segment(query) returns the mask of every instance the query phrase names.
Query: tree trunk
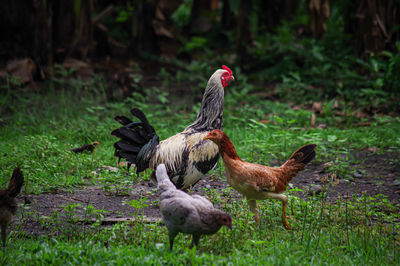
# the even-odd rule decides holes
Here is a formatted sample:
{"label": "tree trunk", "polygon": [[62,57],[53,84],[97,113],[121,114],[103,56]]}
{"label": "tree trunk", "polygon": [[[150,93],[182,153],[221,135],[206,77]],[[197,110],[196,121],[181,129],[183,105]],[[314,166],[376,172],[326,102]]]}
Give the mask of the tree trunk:
{"label": "tree trunk", "polygon": [[325,33],[327,29],[326,22],[329,17],[330,13],[330,10],[328,0],[310,0],[309,3],[308,7],[309,11],[309,27],[315,39],[316,38],[321,38],[324,33]]}
{"label": "tree trunk", "polygon": [[63,61],[65,57],[74,56],[79,58],[86,59],[89,51],[92,45],[93,35],[93,29],[91,20],[91,16],[93,8],[93,0],[86,1],[76,0],[74,1],[52,1],[53,6],[52,7],[53,12],[52,21],[53,51],[56,57],[56,61]]}
{"label": "tree trunk", "polygon": [[189,32],[192,34],[199,34],[204,33],[210,30],[212,26],[212,23],[210,19],[209,15],[211,11],[211,0],[193,0],[193,4],[192,5],[189,26]]}
{"label": "tree trunk", "polygon": [[399,30],[395,31],[400,22],[400,3],[395,0],[380,1],[374,0],[357,0],[355,1],[351,1],[347,6],[345,14],[345,30],[353,36],[355,50],[362,58],[368,58],[371,53],[376,53],[383,50],[387,50],[396,51],[395,43],[400,40],[400,34]]}
{"label": "tree trunk", "polygon": [[252,39],[250,29],[250,22],[249,18],[251,14],[252,0],[240,0],[238,16],[237,17],[237,35],[236,48],[239,61],[239,64],[242,66],[246,65],[249,60],[248,52],[248,48],[251,44]]}
{"label": "tree trunk", "polygon": [[34,59],[37,62],[42,65],[47,64],[48,59],[47,57],[48,53],[47,46],[49,29],[47,23],[46,8],[41,1],[12,0],[2,5],[0,11],[0,60],[2,64],[12,59],[27,57]]}
{"label": "tree trunk", "polygon": [[223,29],[225,30],[232,29],[234,25],[234,15],[230,7],[230,1],[228,0],[223,0],[222,13],[221,24]]}
{"label": "tree trunk", "polygon": [[260,6],[257,12],[259,17],[260,25],[264,26],[268,32],[274,32],[276,28],[280,24],[282,20],[291,20],[296,13],[296,10],[298,6],[298,0],[263,0],[259,2]]}
{"label": "tree trunk", "polygon": [[134,14],[132,18],[132,30],[131,35],[132,37],[130,46],[131,50],[134,55],[138,55],[144,52],[158,52],[159,48],[157,43],[157,39],[153,27],[153,22],[155,15],[156,4],[154,0],[140,0],[138,1],[134,1]]}

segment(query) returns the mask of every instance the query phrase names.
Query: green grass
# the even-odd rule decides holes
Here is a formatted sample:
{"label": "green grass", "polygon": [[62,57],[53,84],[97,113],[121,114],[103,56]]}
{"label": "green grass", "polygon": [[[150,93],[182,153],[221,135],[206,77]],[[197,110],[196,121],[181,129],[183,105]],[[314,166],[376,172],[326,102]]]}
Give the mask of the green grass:
{"label": "green grass", "polygon": [[2,254],[2,261],[11,264],[19,263],[28,264],[97,264],[101,265],[112,264],[164,264],[168,263],[181,264],[224,264],[228,263],[241,264],[256,263],[280,265],[339,264],[374,265],[379,263],[395,265],[399,263],[398,225],[384,223],[382,220],[370,225],[370,220],[376,213],[365,211],[368,204],[366,196],[363,200],[353,202],[341,201],[335,205],[328,204],[321,198],[316,198],[307,203],[294,197],[290,197],[292,214],[295,218],[292,222],[292,230],[288,231],[284,230],[279,221],[280,204],[273,202],[263,202],[261,209],[263,216],[260,228],[255,229],[252,217],[245,206],[245,202],[239,201],[225,204],[223,208],[230,211],[234,218],[233,231],[224,228],[214,236],[202,237],[200,251],[187,249],[190,240],[188,236],[178,235],[174,252],[169,252],[166,228],[155,224],[136,223],[132,225],[122,224],[100,229],[95,225],[84,233],[77,229],[77,224],[71,224],[64,228],[64,232],[57,237],[45,237],[33,238],[13,232],[10,237],[9,244]]}
{"label": "green grass", "polygon": [[[244,201],[232,198],[232,189],[226,189],[222,195],[210,190],[207,195],[233,216],[233,231],[224,228],[215,235],[202,238],[200,251],[187,249],[190,241],[186,235],[177,237],[174,252],[168,252],[167,228],[154,224],[136,223],[132,225],[122,224],[106,227],[93,224],[86,232],[76,221],[75,206],[64,206],[70,215],[66,225],[60,222],[61,217],[37,217],[37,221],[46,228],[55,228],[59,233],[35,237],[19,231],[17,226],[9,237],[7,249],[0,251],[1,264],[148,264],[244,264],[293,265],[326,264],[333,265],[350,264],[365,265],[384,264],[395,265],[400,263],[399,234],[399,207],[388,204],[383,198],[362,197],[339,201],[335,204],[327,203],[324,195],[306,200],[297,199],[295,190],[289,192],[289,212],[292,231],[283,230],[280,220],[281,205],[277,201],[266,201],[261,203],[262,222],[260,228],[255,229],[252,215]],[[61,189],[73,191],[76,187],[95,184],[112,191],[125,191],[136,178],[132,170],[131,175],[110,172],[101,174],[98,178],[93,178],[92,171],[101,166],[116,165],[112,144],[116,140],[109,133],[119,125],[112,118],[118,114],[129,114],[129,109],[134,106],[143,109],[162,140],[183,130],[195,117],[200,104],[192,106],[175,106],[171,100],[163,105],[157,97],[136,94],[122,102],[109,102],[100,94],[81,84],[81,90],[68,88],[58,88],[41,95],[28,93],[21,95],[8,93],[8,109],[0,121],[0,166],[2,170],[0,185],[5,187],[15,165],[21,165],[25,178],[24,193],[42,193]],[[317,118],[319,123],[328,125],[325,129],[310,128],[311,112],[303,108],[294,111],[288,104],[260,99],[251,93],[251,87],[232,84],[226,94],[224,109],[224,129],[231,138],[239,154],[244,160],[266,164],[278,164],[284,161],[292,152],[305,143],[314,143],[318,144],[317,157],[313,163],[335,162],[335,171],[344,178],[350,173],[349,165],[356,162],[351,152],[374,146],[379,154],[388,151],[400,152],[400,119],[388,116],[375,116],[368,127],[352,127],[357,118],[351,115],[339,118],[334,114],[325,113]],[[93,154],[75,155],[70,149],[96,140],[101,143]],[[101,211],[92,209],[91,214],[101,220]],[[224,170],[221,163],[214,172],[221,176]],[[19,218],[24,220],[27,213],[19,209]],[[261,120],[271,120],[264,124]],[[148,171],[143,178],[148,178]]]}

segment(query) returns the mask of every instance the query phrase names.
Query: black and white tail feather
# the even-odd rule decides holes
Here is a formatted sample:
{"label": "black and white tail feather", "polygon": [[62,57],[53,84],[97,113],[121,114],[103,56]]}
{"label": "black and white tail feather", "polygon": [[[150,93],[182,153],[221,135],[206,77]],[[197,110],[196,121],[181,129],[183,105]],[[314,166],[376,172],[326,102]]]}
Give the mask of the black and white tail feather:
{"label": "black and white tail feather", "polygon": [[114,143],[115,151],[114,155],[118,157],[119,161],[123,158],[127,160],[129,169],[132,163],[136,165],[136,172],[139,173],[149,168],[149,162],[156,150],[155,147],[159,144],[159,139],[153,127],[149,123],[146,117],[142,111],[136,108],[133,108],[130,113],[141,121],[139,122],[135,122],[124,116],[116,116],[114,119],[124,126],[112,131],[111,135],[118,137],[120,140]]}

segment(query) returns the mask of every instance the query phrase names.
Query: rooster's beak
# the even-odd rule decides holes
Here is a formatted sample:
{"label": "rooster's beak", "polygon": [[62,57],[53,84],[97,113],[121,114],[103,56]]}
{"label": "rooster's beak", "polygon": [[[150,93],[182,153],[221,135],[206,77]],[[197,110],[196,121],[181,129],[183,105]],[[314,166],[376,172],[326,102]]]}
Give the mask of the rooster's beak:
{"label": "rooster's beak", "polygon": [[227,226],[231,231],[232,229],[232,224],[231,224]]}
{"label": "rooster's beak", "polygon": [[231,79],[231,80],[235,80],[234,76],[232,74]]}

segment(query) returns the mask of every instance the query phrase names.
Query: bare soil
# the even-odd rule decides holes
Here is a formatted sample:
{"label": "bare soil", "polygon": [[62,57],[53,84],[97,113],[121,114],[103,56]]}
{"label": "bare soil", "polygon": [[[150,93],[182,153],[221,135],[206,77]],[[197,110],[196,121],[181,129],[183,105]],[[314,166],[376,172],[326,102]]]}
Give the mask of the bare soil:
{"label": "bare soil", "polygon": [[[138,215],[143,216],[157,220],[161,217],[158,205],[159,197],[157,192],[156,185],[153,181],[146,181],[140,180],[132,185],[128,195],[121,196],[111,195],[98,186],[89,186],[78,189],[73,192],[61,192],[36,195],[22,195],[17,198],[21,206],[13,226],[24,230],[28,235],[35,236],[47,233],[49,229],[43,226],[44,217],[50,217],[56,214],[64,220],[68,218],[68,214],[65,210],[65,206],[75,204],[79,206],[72,212],[79,218],[78,222],[89,222],[94,216],[88,216],[82,209],[86,206],[91,205],[100,210],[105,210],[104,217],[105,225],[123,220],[132,219]],[[400,165],[392,162],[398,162],[399,154],[387,152],[381,155],[367,151],[360,151],[355,155],[362,163],[352,166],[355,170],[352,178],[344,179],[326,171],[326,164],[313,164],[307,165],[306,169],[300,173],[292,181],[293,186],[304,190],[300,192],[295,192],[298,197],[306,198],[321,193],[327,193],[328,200],[334,204],[339,197],[346,198],[354,196],[360,196],[365,193],[370,196],[381,194],[385,195],[392,204],[400,208]],[[200,181],[190,192],[204,195],[207,190],[215,190],[220,193],[229,186],[223,177],[214,176]],[[129,201],[138,200],[146,197],[145,207],[136,209],[128,204]],[[232,190],[232,197],[240,197],[240,195]]]}

